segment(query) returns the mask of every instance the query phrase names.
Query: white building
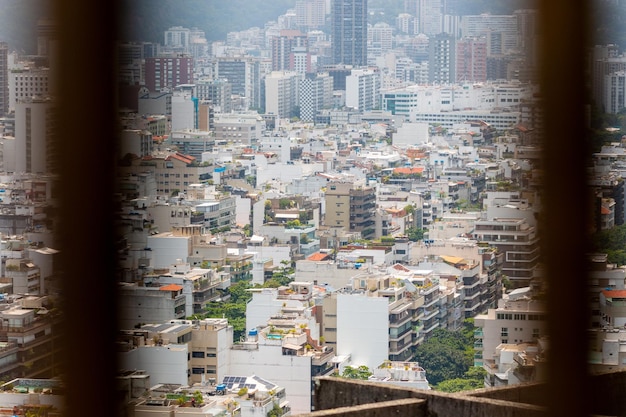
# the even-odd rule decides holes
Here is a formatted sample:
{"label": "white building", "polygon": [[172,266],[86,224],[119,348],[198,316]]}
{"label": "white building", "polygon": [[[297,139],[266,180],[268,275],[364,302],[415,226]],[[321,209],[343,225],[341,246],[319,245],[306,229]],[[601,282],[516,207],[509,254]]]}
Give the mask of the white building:
{"label": "white building", "polygon": [[192,241],[192,237],[187,235],[182,235],[169,232],[162,233],[147,237],[147,246],[152,250],[152,266],[155,268],[167,268],[181,260],[185,260],[191,255]]}
{"label": "white building", "polygon": [[397,128],[397,131],[392,134],[393,145],[404,147],[408,146],[409,147],[428,143],[429,139],[429,126],[425,123],[403,123],[402,127]]}
{"label": "white building", "polygon": [[364,111],[372,110],[378,107],[379,101],[379,94],[381,82],[379,72],[374,70],[366,69],[353,69],[350,75],[346,77],[346,106],[357,110]]}
{"label": "white building", "polygon": [[48,97],[52,92],[52,80],[49,80],[51,71],[47,68],[21,68],[17,69],[9,70],[9,110],[15,110],[15,104],[19,101],[35,98]]}
{"label": "white building", "polygon": [[277,115],[281,118],[289,118],[295,115],[295,110],[298,103],[298,89],[301,76],[297,72],[285,71],[273,71],[265,77],[265,109],[267,113]]}
{"label": "white building", "polygon": [[461,18],[461,35],[464,37],[473,37],[488,36],[488,41],[491,45],[488,49],[488,55],[496,55],[507,54],[518,51],[520,43],[520,31],[518,27],[518,17],[514,15],[500,15],[483,14],[479,15],[466,15]]}
{"label": "white building", "polygon": [[605,91],[603,96],[604,102],[603,104],[605,112],[611,114],[617,114],[626,107],[626,71],[618,71],[605,76],[604,87],[605,85]]}
{"label": "white building", "polygon": [[189,353],[187,344],[166,344],[162,345],[148,345],[142,346],[120,355],[120,364],[123,369],[140,369],[145,371],[150,374],[151,383],[158,384],[173,384],[188,385],[188,357]]}
{"label": "white building", "polygon": [[197,116],[197,98],[194,97],[193,91],[187,90],[183,90],[181,91],[174,91],[174,92],[171,98],[171,129],[174,131],[186,129],[198,129]]}
{"label": "white building", "polygon": [[56,110],[53,103],[50,99],[28,99],[15,103],[15,172],[46,173],[53,169],[53,155],[54,151],[52,147],[53,141],[56,134],[55,114]]}
{"label": "white building", "polygon": [[300,119],[305,122],[309,122],[313,121],[316,114],[319,110],[330,107],[332,103],[333,85],[333,79],[326,73],[320,73],[318,74],[308,74],[300,81],[299,92]]}
{"label": "white building", "polygon": [[526,287],[515,290],[506,295],[499,301],[497,309],[489,309],[487,314],[482,314],[475,317],[475,347],[476,354],[474,362],[475,366],[494,367],[497,354],[497,348],[502,344],[536,343],[540,338],[547,335],[547,311],[543,302],[535,298],[530,288]]}
{"label": "white building", "polygon": [[[363,365],[373,369],[381,365],[389,357],[389,300],[384,297],[370,297],[363,293],[337,293],[336,298],[336,351],[338,356],[350,356],[350,366],[357,367]],[[331,332],[332,328],[326,327],[324,332]]]}

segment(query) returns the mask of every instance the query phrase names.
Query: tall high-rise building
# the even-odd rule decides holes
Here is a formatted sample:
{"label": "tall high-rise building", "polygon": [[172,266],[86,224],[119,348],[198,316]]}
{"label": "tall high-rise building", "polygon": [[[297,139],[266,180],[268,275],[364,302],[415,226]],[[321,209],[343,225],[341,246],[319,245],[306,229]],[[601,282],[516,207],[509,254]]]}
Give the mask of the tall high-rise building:
{"label": "tall high-rise building", "polygon": [[164,89],[172,89],[180,85],[193,83],[193,57],[184,55],[165,55],[156,57],[146,58],[146,66],[145,73],[146,87],[151,91],[160,91]]}
{"label": "tall high-rise building", "polygon": [[215,78],[219,78],[227,80],[232,86],[232,94],[240,96],[243,99],[245,108],[256,107],[261,107],[261,74],[259,61],[250,57],[219,57],[216,63],[215,70]]}
{"label": "tall high-rise building", "polygon": [[216,112],[223,113],[230,113],[232,109],[232,85],[224,79],[200,79],[196,81],[197,97],[201,100],[207,100],[211,102]]}
{"label": "tall high-rise building", "polygon": [[418,20],[418,28],[419,32],[428,35],[428,36],[437,35],[442,32],[443,13],[443,4],[442,0],[418,0],[417,5],[417,12],[416,16]]}
{"label": "tall high-rise building", "polygon": [[443,33],[429,38],[429,82],[442,84],[455,82],[455,40],[453,36]]}
{"label": "tall high-rise building", "polygon": [[53,140],[56,133],[56,127],[55,118],[56,110],[53,103],[50,99],[28,99],[19,101],[15,105],[15,118],[16,122],[15,139],[15,172],[42,173],[55,172],[54,161],[58,160],[54,152]]}
{"label": "tall high-rise building", "polygon": [[52,80],[50,80],[50,70],[47,68],[25,68],[19,70],[9,71],[9,91],[8,112],[13,111],[16,101],[31,98],[44,98],[52,94],[51,88]]}
{"label": "tall high-rise building", "polygon": [[295,5],[296,19],[296,23],[298,27],[308,30],[321,28],[325,25],[326,11],[326,0],[297,0]]}
{"label": "tall high-rise building", "polygon": [[462,38],[456,42],[456,82],[484,82],[487,78],[487,43],[485,38]]}
{"label": "tall high-rise building", "polygon": [[58,29],[55,21],[48,18],[42,18],[37,21],[36,33],[37,39],[37,54],[41,56],[49,56],[53,54],[54,44],[57,40],[58,36]]}
{"label": "tall high-rise building", "polygon": [[281,30],[279,36],[271,38],[272,67],[272,71],[280,71],[291,70],[295,69],[291,65],[294,52],[299,51],[302,47],[306,51],[308,40],[304,34],[297,30]]}
{"label": "tall high-rise building", "polygon": [[333,64],[341,64],[357,66],[363,66],[367,65],[367,0],[331,0],[331,28],[332,60]]}
{"label": "tall high-rise building", "polygon": [[0,42],[0,116],[4,116],[8,112],[9,108],[9,82],[8,75],[9,77],[8,66],[8,44],[4,42]]}
{"label": "tall high-rise building", "polygon": [[368,69],[354,69],[346,79],[346,106],[363,111],[368,111],[378,107],[381,78],[380,71]]}
{"label": "tall high-rise building", "polygon": [[298,104],[298,84],[300,80],[300,76],[296,72],[280,71],[276,71],[267,75],[265,79],[265,109],[267,113],[276,114],[282,118],[297,116],[296,111],[296,107]]}
{"label": "tall high-rise building", "polygon": [[332,103],[333,80],[328,73],[308,73],[300,83],[298,91],[299,96],[300,118],[302,121],[309,122],[313,121],[316,114],[321,109],[330,107]]}
{"label": "tall high-rise building", "polygon": [[374,215],[376,204],[375,190],[371,187],[356,185],[350,182],[335,182],[329,183],[325,193],[326,209],[326,213],[324,221],[326,226],[341,227],[350,232],[360,232],[363,238],[368,239],[373,237],[375,232],[375,224]]}
{"label": "tall high-rise building", "polygon": [[[483,14],[479,15],[466,15],[461,18],[461,33],[463,37],[472,37],[487,36],[489,45],[488,52],[491,55],[507,54],[519,51],[520,39],[520,29],[518,26],[518,16],[514,15],[496,15]],[[524,34],[528,30],[525,28]]]}

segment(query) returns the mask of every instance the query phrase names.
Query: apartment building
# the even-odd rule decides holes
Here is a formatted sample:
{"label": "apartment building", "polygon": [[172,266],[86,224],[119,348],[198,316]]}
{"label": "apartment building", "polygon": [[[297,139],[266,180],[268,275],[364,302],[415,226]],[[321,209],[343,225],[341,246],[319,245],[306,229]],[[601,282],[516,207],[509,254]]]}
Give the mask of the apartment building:
{"label": "apartment building", "polygon": [[60,337],[59,328],[61,321],[59,315],[47,309],[50,301],[47,297],[9,295],[1,297],[0,302],[4,308],[0,313],[0,378],[7,381],[16,378],[50,378],[59,376],[61,363],[60,356]]}
{"label": "apartment building", "polygon": [[47,68],[38,68],[24,67],[26,68],[12,69],[8,71],[8,77],[9,101],[8,105],[9,111],[14,110],[16,103],[23,100],[38,97],[47,97],[52,95],[52,80],[50,80],[50,70]]}
{"label": "apartment building", "polygon": [[451,35],[440,33],[429,38],[429,83],[446,84],[456,82],[455,75],[456,64],[455,61],[456,57],[455,50],[455,38]]}
{"label": "apartment building", "polygon": [[260,376],[272,375],[273,380],[286,387],[286,394],[294,412],[302,413],[311,411],[313,378],[331,374],[335,369],[332,359],[336,355],[333,346],[320,337],[320,331],[317,322],[317,309],[310,305],[319,289],[306,282],[291,282],[288,287],[281,287],[277,289],[261,289],[253,291],[253,298],[248,304],[246,319],[247,335],[246,340],[231,349],[231,372],[241,374],[245,368]]}
{"label": "apartment building", "polygon": [[474,322],[476,327],[475,334],[475,358],[474,362],[475,366],[483,366],[489,374],[485,385],[494,386],[495,382],[497,348],[502,345],[528,343],[537,343],[539,339],[547,335],[547,311],[545,305],[537,296],[536,289],[529,287],[514,290],[504,296],[499,302],[497,308],[488,310],[486,314],[482,314],[475,317]]}
{"label": "apartment building", "polygon": [[455,79],[459,82],[485,82],[487,79],[487,41],[483,38],[461,38],[456,43],[456,55],[455,59],[456,63],[456,72]]}
{"label": "apartment building", "polygon": [[157,287],[148,287],[139,285],[136,283],[121,283],[118,289],[118,313],[120,328],[131,329],[146,323],[159,323],[177,319],[183,319],[187,317],[186,312],[186,304],[187,298],[181,285],[174,284]]}
{"label": "apartment building", "polygon": [[318,29],[324,26],[326,21],[326,14],[327,6],[325,0],[297,0],[295,5],[296,17],[296,23],[298,26],[308,30],[313,29]]}
{"label": "apartment building", "polygon": [[214,132],[215,138],[215,143],[235,144],[236,143],[247,145],[254,145],[258,143],[265,129],[266,124],[264,120],[256,113],[245,113],[217,114],[215,120],[215,128]]}
{"label": "apartment building", "polygon": [[146,87],[152,92],[157,92],[165,90],[170,90],[182,84],[188,84],[193,83],[193,57],[180,54],[174,54],[170,55],[164,55],[153,57],[147,57],[145,60],[145,75]]}
{"label": "apartment building", "polygon": [[302,121],[309,122],[313,121],[318,111],[331,106],[332,102],[332,89],[333,79],[326,73],[320,73],[316,74],[306,74],[304,78],[300,81],[300,85],[298,90],[299,94],[300,118]]}
{"label": "apartment building", "polygon": [[332,63],[336,65],[338,64],[351,65],[357,67],[367,65],[367,34],[368,30],[367,19],[368,14],[367,9],[367,1],[363,0],[355,0],[343,1],[333,0],[331,3],[331,31]]}
{"label": "apartment building", "polygon": [[366,69],[353,69],[350,74],[346,78],[346,106],[361,111],[369,111],[379,107],[379,94],[381,83],[381,75],[378,70]]}
{"label": "apartment building", "polygon": [[209,179],[215,167],[208,164],[200,164],[197,159],[191,156],[176,152],[166,152],[164,153],[158,153],[142,158],[133,158],[129,160],[127,165],[118,167],[120,175],[138,175],[145,172],[149,172],[153,173],[156,180],[158,195],[169,197],[187,189],[190,184],[197,184]]}
{"label": "apartment building", "polygon": [[29,259],[6,259],[5,268],[5,276],[9,279],[12,284],[14,294],[38,295],[42,295],[46,294],[45,282],[41,273],[40,268]]}
{"label": "apartment building", "polygon": [[[270,41],[271,45],[272,71],[291,71],[295,70],[293,55],[297,50],[301,49],[308,50],[308,39],[305,34],[304,34],[298,30],[281,30],[278,36],[272,37]],[[310,64],[308,70],[303,72],[310,72]]]}
{"label": "apartment building", "polygon": [[28,97],[15,103],[15,151],[12,169],[7,163],[6,156],[4,162],[5,170],[15,172],[42,173],[49,173],[55,171],[55,140],[57,129],[54,118],[57,110],[50,98],[37,97],[33,98]]}
{"label": "apartment building", "polygon": [[520,33],[518,25],[518,17],[514,15],[498,15],[483,14],[479,15],[466,15],[461,18],[461,32],[463,37],[474,37],[487,36],[492,38],[490,46],[488,50],[489,55],[498,55],[509,54],[518,51],[520,46]]}
{"label": "apartment building", "polygon": [[214,78],[225,79],[232,84],[232,93],[241,97],[244,103],[243,110],[246,110],[252,107],[256,108],[261,107],[261,78],[260,65],[257,59],[249,57],[219,57],[215,63]]}
{"label": "apartment building", "polygon": [[229,281],[224,282],[224,275],[218,274],[215,270],[196,267],[191,267],[187,262],[179,261],[175,264],[171,265],[168,272],[159,272],[156,270],[151,274],[147,274],[143,276],[144,285],[148,287],[169,287],[173,285],[182,287],[182,293],[185,297],[185,318],[197,314],[202,313],[210,302],[218,300],[222,295],[221,291]]}
{"label": "apartment building", "polygon": [[494,218],[490,220],[477,220],[471,237],[480,242],[484,242],[496,248],[503,256],[501,271],[504,277],[509,280],[513,287],[527,287],[532,279],[539,260],[539,238],[534,227],[530,226],[524,219],[514,218]]}
{"label": "apartment building", "polygon": [[344,182],[330,182],[327,187],[325,193],[325,205],[326,209],[324,223],[326,226],[341,227],[350,232],[360,232],[364,239],[371,238],[375,232],[375,228],[374,211],[376,198],[374,189],[370,187],[356,185],[352,183]]}
{"label": "apartment building", "polygon": [[296,116],[296,108],[298,104],[298,91],[301,75],[293,71],[273,71],[265,77],[265,112],[272,114],[276,114],[280,118],[288,118]]}
{"label": "apartment building", "polygon": [[227,79],[201,79],[196,81],[197,97],[201,100],[209,100],[217,113],[230,113],[232,110],[232,85]]}

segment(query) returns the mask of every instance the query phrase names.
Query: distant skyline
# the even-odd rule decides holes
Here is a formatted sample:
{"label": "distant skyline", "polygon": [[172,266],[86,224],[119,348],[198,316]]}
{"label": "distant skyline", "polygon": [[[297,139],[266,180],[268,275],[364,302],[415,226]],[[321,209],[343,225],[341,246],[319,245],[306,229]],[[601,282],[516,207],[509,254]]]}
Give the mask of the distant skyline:
{"label": "distant skyline", "polygon": [[[215,0],[186,0],[179,2],[160,0],[127,0],[125,13],[120,25],[122,40],[141,40],[162,42],[163,31],[172,26],[197,27],[205,31],[208,40],[222,40],[228,32],[242,30],[256,26],[261,27],[267,22],[273,20],[294,6],[296,0],[274,0],[270,3],[263,0],[233,0],[226,2],[219,2]],[[8,42],[10,49],[27,54],[36,54],[35,26],[38,19],[52,15],[53,0],[0,0],[0,41]],[[593,44],[617,43],[623,52],[626,48],[626,0],[593,0],[592,4],[597,23],[593,25],[591,35]],[[508,13],[517,8],[529,8],[536,4],[538,0],[449,0],[449,7],[458,13],[473,14],[487,12],[494,14]],[[370,21],[387,21],[404,9],[404,0],[369,0]],[[380,9],[390,10],[384,16],[379,13]],[[242,9],[249,10],[246,14],[237,13]]]}

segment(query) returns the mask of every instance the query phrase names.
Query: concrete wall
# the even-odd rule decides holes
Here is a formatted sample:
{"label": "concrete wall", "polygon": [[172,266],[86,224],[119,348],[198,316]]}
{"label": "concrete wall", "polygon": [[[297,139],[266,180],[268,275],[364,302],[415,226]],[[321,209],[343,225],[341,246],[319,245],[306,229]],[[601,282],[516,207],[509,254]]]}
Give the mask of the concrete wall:
{"label": "concrete wall", "polygon": [[[333,416],[348,416],[341,407],[349,407],[352,411],[358,406],[369,405],[360,410],[359,416],[402,415],[435,415],[439,417],[477,417],[481,416],[500,417],[523,417],[545,416],[545,409],[538,406],[494,399],[472,397],[461,394],[450,394],[414,389],[399,388],[372,382],[325,377],[318,380],[316,384],[315,401],[315,412],[305,415],[310,417]],[[425,404],[407,403],[406,407],[418,407],[418,411],[411,411],[415,414],[406,414],[402,406],[397,414],[393,413],[381,414],[374,406],[401,399],[420,399],[425,400]]]}

